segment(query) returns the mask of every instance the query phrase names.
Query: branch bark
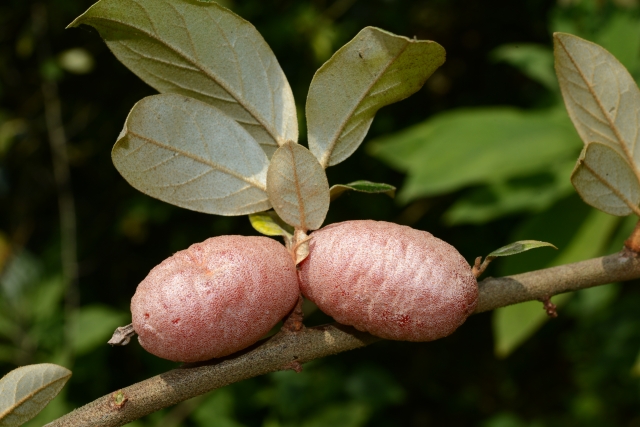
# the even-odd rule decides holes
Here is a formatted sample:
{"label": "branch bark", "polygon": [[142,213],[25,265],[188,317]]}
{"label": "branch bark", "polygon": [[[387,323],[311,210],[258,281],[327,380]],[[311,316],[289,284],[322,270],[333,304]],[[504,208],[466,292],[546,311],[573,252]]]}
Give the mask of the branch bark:
{"label": "branch bark", "polygon": [[[115,393],[104,396],[48,424],[47,427],[100,426],[104,427],[121,426],[158,410],[235,382],[271,372],[285,369],[315,359],[366,346],[381,339],[347,326],[334,324],[311,328],[304,328],[298,332],[282,331],[271,338],[232,356],[197,365],[186,365],[132,385]],[[509,305],[609,283],[640,278],[640,258],[632,251],[625,249],[621,252],[608,256],[502,278],[488,278],[479,283],[479,299],[476,314]],[[124,404],[116,403],[117,395],[122,403],[124,395]]]}

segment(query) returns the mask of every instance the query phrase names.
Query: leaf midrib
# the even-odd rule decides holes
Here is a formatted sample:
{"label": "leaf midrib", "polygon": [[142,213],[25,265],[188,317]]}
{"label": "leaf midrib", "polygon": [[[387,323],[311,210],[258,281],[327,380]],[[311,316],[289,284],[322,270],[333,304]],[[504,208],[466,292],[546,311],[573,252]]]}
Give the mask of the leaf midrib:
{"label": "leaf midrib", "polygon": [[330,159],[344,129],[353,117],[354,113],[362,102],[369,94],[374,85],[381,80],[391,65],[395,63],[398,59],[405,51],[411,42],[409,39],[396,56],[391,59],[367,88],[363,93],[345,119],[328,145],[324,155],[320,161],[321,165],[326,169],[328,166]]}
{"label": "leaf midrib", "polygon": [[142,135],[136,132],[129,130],[127,134],[140,139],[148,143],[170,151],[174,152],[215,169],[232,176],[249,184],[265,192],[266,192],[266,185],[264,185],[260,182],[249,178],[238,173],[221,165],[180,149],[173,146],[167,145],[155,140]]}
{"label": "leaf midrib", "polygon": [[67,376],[56,379],[40,386],[35,390],[27,394],[21,399],[12,405],[10,405],[8,409],[0,413],[0,422],[7,416],[11,414],[26,402],[34,397],[34,396],[59,382],[64,380],[71,375],[67,375]]}
{"label": "leaf midrib", "polygon": [[[280,147],[285,142],[270,125],[266,123],[260,114],[252,108],[252,106],[241,101],[240,97],[233,91],[229,87],[224,81],[218,79],[215,75],[208,72],[200,63],[193,60],[180,50],[159,38],[155,35],[135,26],[129,24],[115,19],[90,17],[92,18],[86,18],[86,22],[93,21],[102,21],[119,24],[124,27],[131,28],[139,32],[144,34],[177,54],[186,61],[194,66],[223,89],[257,121],[269,134]],[[151,18],[149,17],[150,22],[152,22]]]}
{"label": "leaf midrib", "polygon": [[[634,160],[617,127],[613,122],[611,118],[597,96],[591,84],[584,74],[582,70],[574,59],[570,52],[565,45],[564,41],[560,38],[557,39],[571,62],[583,80],[586,86],[601,112],[607,121],[610,127],[614,133],[622,150],[627,158],[627,160],[639,184],[640,184],[640,172],[636,166]],[[618,110],[620,106],[618,100]],[[589,168],[585,165],[590,170],[592,169]]]}
{"label": "leaf midrib", "polygon": [[611,191],[629,207],[636,215],[640,216],[640,208],[632,203],[627,197],[623,194],[613,185],[587,164],[586,159],[580,161],[581,166],[585,167],[597,180]]}

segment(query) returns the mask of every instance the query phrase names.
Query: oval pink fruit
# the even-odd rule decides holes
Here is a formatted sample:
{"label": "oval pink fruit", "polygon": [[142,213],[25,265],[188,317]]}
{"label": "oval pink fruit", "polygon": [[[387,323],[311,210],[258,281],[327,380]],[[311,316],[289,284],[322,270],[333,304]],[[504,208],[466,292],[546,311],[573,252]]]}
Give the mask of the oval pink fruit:
{"label": "oval pink fruit", "polygon": [[290,254],[283,246],[274,240],[264,237],[222,236],[208,239],[175,254],[151,270],[147,277],[140,283],[132,300],[131,307],[134,328],[143,347],[151,353],[166,359],[183,362],[195,362],[228,355],[253,344],[265,334],[292,309],[298,299],[299,291],[296,269]]}
{"label": "oval pink fruit", "polygon": [[313,233],[310,243],[310,255],[301,263],[299,275],[302,293],[322,310],[339,322],[387,339],[415,341],[430,341],[449,335],[466,320],[476,307],[478,291],[477,282],[468,264],[454,247],[426,232],[387,222],[367,221],[348,221],[328,226]]}

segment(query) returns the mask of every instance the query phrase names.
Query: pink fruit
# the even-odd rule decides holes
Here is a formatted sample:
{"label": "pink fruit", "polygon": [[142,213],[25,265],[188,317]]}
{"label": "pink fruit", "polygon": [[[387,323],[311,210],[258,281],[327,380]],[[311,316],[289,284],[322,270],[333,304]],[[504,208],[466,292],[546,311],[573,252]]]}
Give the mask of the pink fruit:
{"label": "pink fruit", "polygon": [[454,247],[426,232],[387,222],[367,221],[349,221],[330,225],[311,234],[309,257],[301,263],[299,274],[302,293],[322,310],[339,322],[387,339],[414,341],[430,341],[449,335],[466,320],[476,307],[478,291],[476,279],[467,263]]}
{"label": "pink fruit", "polygon": [[132,299],[131,308],[134,327],[141,345],[149,352],[163,358],[175,361],[190,362],[202,361],[231,354],[256,342],[290,311],[297,302],[299,291],[296,269],[290,254],[283,246],[274,240],[264,237],[223,236],[212,238],[176,253],[151,270],[147,277],[140,283]]}

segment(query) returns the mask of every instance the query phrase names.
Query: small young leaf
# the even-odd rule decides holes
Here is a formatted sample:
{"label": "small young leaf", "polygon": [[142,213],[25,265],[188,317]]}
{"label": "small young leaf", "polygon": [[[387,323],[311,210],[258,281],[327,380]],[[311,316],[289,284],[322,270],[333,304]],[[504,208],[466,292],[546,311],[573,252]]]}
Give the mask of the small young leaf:
{"label": "small young leaf", "polygon": [[261,145],[268,156],[286,141],[297,141],[298,132],[295,104],[289,84],[272,51],[254,26],[227,9],[213,2],[197,2],[185,0],[100,0],[68,26],[76,27],[82,24],[90,25],[97,29],[117,58],[143,80],[161,93],[177,93],[201,100],[219,109],[242,125]]}
{"label": "small young leaf", "polygon": [[341,184],[335,185],[330,188],[330,199],[333,201],[345,192],[349,190],[372,194],[384,193],[393,198],[395,195],[396,187],[388,184],[380,183],[375,183],[363,180],[359,180],[348,184]]}
{"label": "small young leaf", "polygon": [[292,238],[294,231],[292,227],[287,224],[273,211],[268,211],[266,212],[262,212],[249,215],[249,219],[253,228],[262,234],[269,236],[282,236]]}
{"label": "small young leaf", "polygon": [[640,185],[629,163],[621,156],[619,152],[602,143],[593,142],[587,145],[582,151],[571,177],[571,181],[579,194],[586,203],[604,212],[618,216],[625,216],[634,212],[640,216]]}
{"label": "small young leaf", "polygon": [[359,32],[355,38],[340,49],[317,71],[310,86],[306,107],[308,125],[309,147],[324,168],[340,163],[351,155],[358,147],[364,138],[376,113],[380,108],[406,98],[420,89],[428,78],[445,61],[445,50],[438,44],[431,41],[420,41],[402,37],[374,27],[368,27]]}
{"label": "small young leaf", "polygon": [[490,253],[486,258],[493,258],[498,257],[509,256],[517,254],[533,249],[541,247],[552,247],[557,250],[557,247],[550,243],[532,240],[522,240],[510,244],[500,248]]}
{"label": "small young leaf", "polygon": [[24,366],[11,371],[0,380],[0,427],[18,427],[37,415],[60,391],[71,375],[71,371],[63,367],[52,364],[38,364]]}
{"label": "small young leaf", "polygon": [[241,215],[268,210],[270,206],[266,191],[266,173],[269,162],[264,152],[250,134],[241,126],[222,112],[200,101],[177,94],[163,94],[145,98],[134,106],[128,117],[123,130],[112,151],[112,159],[117,169],[132,186],[146,194],[172,204],[196,211],[221,215]]}
{"label": "small young leaf", "polygon": [[[579,161],[573,182],[580,187],[579,192],[587,195],[585,201],[606,212],[616,215],[626,215],[632,210],[638,213],[637,200],[624,201],[624,197],[636,193],[640,185],[640,104],[640,90],[629,73],[617,59],[602,47],[572,35],[560,33],[554,33],[554,47],[557,75],[568,112],[579,134],[585,144],[599,143],[584,152]],[[604,182],[596,176],[613,178]],[[634,184],[628,184],[627,177],[633,177]],[[627,204],[628,209],[620,206]],[[625,178],[624,182],[616,178]]]}
{"label": "small young leaf", "polygon": [[276,213],[287,223],[296,228],[304,230],[314,230],[320,228],[326,216],[330,204],[329,187],[325,172],[313,154],[304,147],[292,142],[288,142],[277,150],[272,157],[267,174],[267,193]]}

